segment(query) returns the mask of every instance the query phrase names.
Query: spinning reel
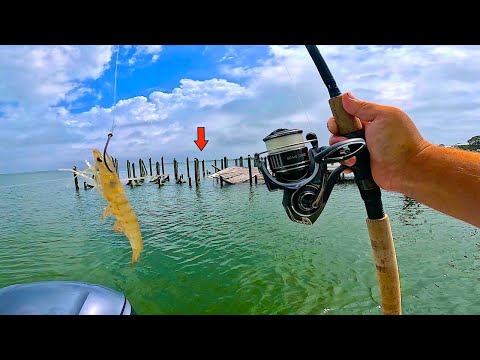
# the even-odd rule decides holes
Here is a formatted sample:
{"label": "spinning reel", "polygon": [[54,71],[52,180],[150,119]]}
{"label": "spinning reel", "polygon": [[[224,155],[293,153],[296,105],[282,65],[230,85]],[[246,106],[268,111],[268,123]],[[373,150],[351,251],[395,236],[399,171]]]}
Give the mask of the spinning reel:
{"label": "spinning reel", "polygon": [[[341,173],[348,167],[341,165],[328,174],[327,165],[346,160],[360,153],[366,146],[365,140],[361,138],[353,138],[328,146],[319,147],[316,133],[307,133],[305,142],[302,135],[303,131],[298,129],[277,129],[263,139],[268,150],[254,155],[257,166],[263,175],[268,191],[284,190],[284,194],[282,203],[289,218],[296,222],[309,225],[313,224],[322,212],[333,188],[337,182]],[[267,153],[266,157],[261,158],[260,155]],[[312,145],[310,149],[306,148],[308,144]]]}

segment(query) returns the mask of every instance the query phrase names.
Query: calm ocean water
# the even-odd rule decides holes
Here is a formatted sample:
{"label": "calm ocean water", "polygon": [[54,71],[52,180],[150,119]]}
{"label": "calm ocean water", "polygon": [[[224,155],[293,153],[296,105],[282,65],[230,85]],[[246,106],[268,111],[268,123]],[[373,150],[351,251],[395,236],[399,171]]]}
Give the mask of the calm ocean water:
{"label": "calm ocean water", "polygon": [[[160,188],[152,184],[124,189],[139,218],[144,240],[144,249],[139,262],[132,270],[129,265],[131,251],[127,237],[112,230],[113,218],[109,217],[105,223],[101,223],[101,215],[105,202],[95,190],[75,192],[72,173],[52,171],[32,173],[0,175],[0,287],[18,283],[48,280],[77,280],[104,285],[124,293],[139,314],[380,314],[377,282],[365,220],[365,210],[358,191],[353,183],[340,184],[336,186],[323,213],[313,226],[299,225],[288,220],[281,204],[282,192],[269,193],[263,184],[251,187],[247,184],[221,187],[212,180],[205,178],[198,189],[171,182]],[[439,213],[398,194],[383,192],[384,206],[391,219],[401,278],[403,309],[405,314],[480,314],[480,233],[479,229]],[[165,171],[173,173],[171,166]]]}

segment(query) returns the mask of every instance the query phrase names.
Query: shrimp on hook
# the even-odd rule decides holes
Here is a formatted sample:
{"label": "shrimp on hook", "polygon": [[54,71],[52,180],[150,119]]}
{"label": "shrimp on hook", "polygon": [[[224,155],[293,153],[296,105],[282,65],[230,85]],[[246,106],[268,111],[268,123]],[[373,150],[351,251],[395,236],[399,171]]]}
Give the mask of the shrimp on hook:
{"label": "shrimp on hook", "polygon": [[[113,134],[109,133],[108,138],[103,154],[97,149],[93,149],[93,154],[94,166],[86,161],[88,168],[82,171],[74,171],[76,176],[81,176],[93,181],[95,187],[107,202],[107,206],[103,210],[102,217],[103,223],[108,215],[115,217],[116,221],[113,226],[113,230],[118,233],[124,233],[129,240],[132,250],[131,266],[140,259],[140,254],[143,248],[142,236],[138,219],[126,196],[124,189],[116,172],[111,170],[115,168],[112,157],[106,152],[108,143]],[[85,174],[93,175],[92,179]]]}

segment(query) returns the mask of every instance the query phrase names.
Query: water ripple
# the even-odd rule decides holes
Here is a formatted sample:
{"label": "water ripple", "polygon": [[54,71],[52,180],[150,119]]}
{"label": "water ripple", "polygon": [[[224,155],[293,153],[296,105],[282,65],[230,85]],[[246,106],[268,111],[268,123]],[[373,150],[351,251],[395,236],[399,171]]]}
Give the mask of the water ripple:
{"label": "water ripple", "polygon": [[[101,223],[101,213],[106,202],[93,190],[75,192],[70,174],[55,172],[30,174],[0,175],[0,287],[22,282],[45,280],[76,280],[102,284],[124,292],[140,314],[380,314],[378,290],[365,220],[366,214],[358,191],[353,184],[339,184],[335,189],[323,213],[314,226],[305,226],[289,221],[283,209],[281,192],[270,193],[260,184],[251,188],[246,184],[221,187],[210,179],[203,179],[199,188],[169,183],[160,188],[152,184],[124,189],[140,221],[144,243],[141,261],[130,268],[131,248],[125,236],[112,232],[113,218]],[[478,229],[453,219],[397,194],[383,192],[385,208],[391,219],[401,276],[404,312],[422,314],[456,314],[475,313],[480,310],[477,300],[480,294],[480,235]],[[32,189],[31,182],[42,181],[41,187]]]}

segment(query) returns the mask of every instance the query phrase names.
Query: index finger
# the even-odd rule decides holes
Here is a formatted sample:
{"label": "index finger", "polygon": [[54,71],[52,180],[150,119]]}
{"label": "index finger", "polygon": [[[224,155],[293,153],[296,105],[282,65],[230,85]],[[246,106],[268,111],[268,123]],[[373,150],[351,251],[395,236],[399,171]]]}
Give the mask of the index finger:
{"label": "index finger", "polygon": [[330,117],[327,122],[327,129],[334,135],[339,135],[339,130],[338,125],[337,125],[335,120],[334,117]]}
{"label": "index finger", "polygon": [[[334,117],[330,117],[327,122],[327,129],[334,135],[342,135],[339,133],[339,129]],[[362,128],[365,128],[371,122],[360,120],[362,124]]]}

